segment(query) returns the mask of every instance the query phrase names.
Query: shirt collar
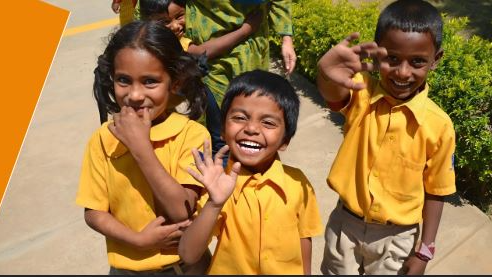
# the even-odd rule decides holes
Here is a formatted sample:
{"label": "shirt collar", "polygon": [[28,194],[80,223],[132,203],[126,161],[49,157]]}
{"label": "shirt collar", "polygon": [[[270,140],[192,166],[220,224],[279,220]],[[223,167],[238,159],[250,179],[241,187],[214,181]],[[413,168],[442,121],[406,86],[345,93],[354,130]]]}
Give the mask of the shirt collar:
{"label": "shirt collar", "polygon": [[[171,113],[165,121],[156,125],[151,127],[150,132],[150,140],[153,142],[162,141],[175,136],[179,134],[184,128],[186,124],[189,120],[186,116],[176,113]],[[109,122],[107,122],[102,125],[101,130],[101,140],[105,150],[107,156],[114,158],[119,157],[129,151],[109,130],[108,126]]]}
{"label": "shirt collar", "polygon": [[[270,185],[275,186],[279,188],[279,190],[275,190],[281,192],[281,196],[285,202],[287,201],[286,197],[285,188],[285,177],[282,163],[277,153],[274,161],[270,167],[264,174],[258,173],[253,173],[246,169],[242,167],[241,168],[236,182],[236,186],[233,192],[234,200],[237,201],[240,195],[244,188],[249,182],[254,180],[257,182],[257,186],[261,184],[267,183]],[[231,156],[229,159],[226,171],[230,172],[232,165],[234,162]]]}
{"label": "shirt collar", "polygon": [[426,82],[424,89],[409,100],[403,101],[396,99],[387,93],[381,86],[381,82],[378,83],[370,99],[370,103],[371,105],[382,99],[386,100],[392,107],[406,106],[410,110],[414,116],[418,124],[422,125],[425,119],[426,106],[427,100],[429,87]]}

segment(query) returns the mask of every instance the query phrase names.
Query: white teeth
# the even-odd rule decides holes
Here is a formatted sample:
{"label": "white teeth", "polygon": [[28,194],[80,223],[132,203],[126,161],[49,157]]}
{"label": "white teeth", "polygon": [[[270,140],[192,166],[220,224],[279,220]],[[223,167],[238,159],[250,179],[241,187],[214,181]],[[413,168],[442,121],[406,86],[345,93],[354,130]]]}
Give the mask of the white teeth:
{"label": "white teeth", "polygon": [[255,147],[260,147],[262,146],[258,143],[250,141],[242,141],[241,144],[246,146]]}
{"label": "white teeth", "polygon": [[259,152],[261,150],[258,148],[252,148],[241,146],[240,147],[241,149],[246,152],[255,153]]}
{"label": "white teeth", "polygon": [[393,80],[394,83],[399,86],[407,86],[411,83],[407,82],[404,83]]}

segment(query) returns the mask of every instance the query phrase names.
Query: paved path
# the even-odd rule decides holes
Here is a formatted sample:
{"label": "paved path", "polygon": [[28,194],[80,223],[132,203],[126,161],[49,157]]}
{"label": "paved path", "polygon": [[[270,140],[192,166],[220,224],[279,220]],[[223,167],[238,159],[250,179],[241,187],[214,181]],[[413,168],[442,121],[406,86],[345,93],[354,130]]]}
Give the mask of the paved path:
{"label": "paved path", "polygon": [[[107,274],[108,268],[103,237],[86,226],[82,209],[74,204],[83,150],[92,132],[99,126],[97,109],[91,94],[92,74],[97,55],[102,52],[106,35],[114,27],[106,27],[88,32],[83,32],[63,38],[60,45],[7,190],[0,214],[0,274]],[[301,96],[301,107],[298,131],[286,152],[281,154],[284,162],[301,168],[313,183],[318,199],[324,225],[338,198],[326,185],[325,178],[341,142],[340,117],[326,110],[313,85],[295,73],[291,80]],[[475,207],[460,203],[459,199],[450,199],[454,204],[446,203],[437,241],[437,257],[429,264],[427,274],[492,274],[492,264],[489,259],[492,254],[492,221]],[[46,1],[73,11],[67,28],[114,18],[109,6],[109,1],[91,0],[76,0],[70,1],[53,0]],[[313,273],[318,274],[325,240],[321,236],[313,239]]]}

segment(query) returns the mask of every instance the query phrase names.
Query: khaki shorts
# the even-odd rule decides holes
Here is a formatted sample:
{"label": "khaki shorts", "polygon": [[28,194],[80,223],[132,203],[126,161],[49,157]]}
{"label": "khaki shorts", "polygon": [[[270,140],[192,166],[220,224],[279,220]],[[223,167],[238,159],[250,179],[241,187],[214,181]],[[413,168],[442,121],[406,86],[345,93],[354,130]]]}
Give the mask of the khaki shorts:
{"label": "khaki shorts", "polygon": [[187,265],[180,261],[166,266],[161,269],[141,271],[136,271],[124,269],[115,268],[111,266],[110,268],[109,275],[204,275],[207,271],[210,264],[211,259],[211,255],[209,251],[206,251],[200,260],[196,263],[192,265]]}
{"label": "khaki shorts", "polygon": [[325,247],[323,260],[321,266],[321,270],[323,274],[340,274],[344,275],[367,274],[376,274],[380,275],[397,274],[403,274],[402,266],[413,251],[416,242],[420,233],[420,229],[418,224],[407,226],[403,226],[391,224],[387,225],[372,223],[366,223],[360,218],[346,210],[340,202],[330,216],[325,233]]}

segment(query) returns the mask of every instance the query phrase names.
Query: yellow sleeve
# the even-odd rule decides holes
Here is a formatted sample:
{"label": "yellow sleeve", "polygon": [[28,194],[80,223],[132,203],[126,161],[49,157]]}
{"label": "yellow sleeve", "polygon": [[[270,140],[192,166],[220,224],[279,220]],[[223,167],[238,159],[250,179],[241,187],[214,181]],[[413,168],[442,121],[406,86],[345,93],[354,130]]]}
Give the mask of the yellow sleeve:
{"label": "yellow sleeve", "polygon": [[279,35],[288,35],[293,36],[292,19],[291,11],[292,9],[292,0],[270,0],[271,5],[269,11],[269,19],[271,28]]}
{"label": "yellow sleeve", "polygon": [[105,174],[107,166],[104,151],[100,139],[99,131],[94,133],[86,147],[83,160],[79,184],[79,187],[76,198],[76,204],[89,209],[104,211],[109,211],[109,204],[106,180],[106,174]]}
{"label": "yellow sleeve", "polygon": [[322,234],[323,230],[319,213],[319,210],[314,190],[312,186],[309,181],[305,175],[301,173],[302,175],[302,183],[304,195],[303,194],[303,199],[298,215],[299,222],[298,227],[300,238],[304,238],[313,237]]}
{"label": "yellow sleeve", "polygon": [[190,39],[185,37],[181,37],[180,39],[180,43],[184,51],[187,52],[190,44],[191,44],[192,40]]}
{"label": "yellow sleeve", "polygon": [[436,151],[434,153],[427,161],[424,171],[424,184],[426,192],[433,195],[450,195],[456,191],[455,181],[454,164],[455,134],[453,126],[446,125],[444,127],[444,131],[440,138],[440,141]]}
{"label": "yellow sleeve", "polygon": [[180,150],[177,170],[175,176],[173,176],[178,183],[183,184],[188,184],[203,187],[201,183],[196,180],[188,173],[187,168],[190,168],[197,172],[199,172],[195,165],[194,158],[191,151],[194,147],[203,153],[204,149],[204,141],[207,140],[211,142],[210,135],[205,127],[198,123],[190,120],[187,127],[183,131],[183,137],[179,139],[183,139],[183,143]]}

